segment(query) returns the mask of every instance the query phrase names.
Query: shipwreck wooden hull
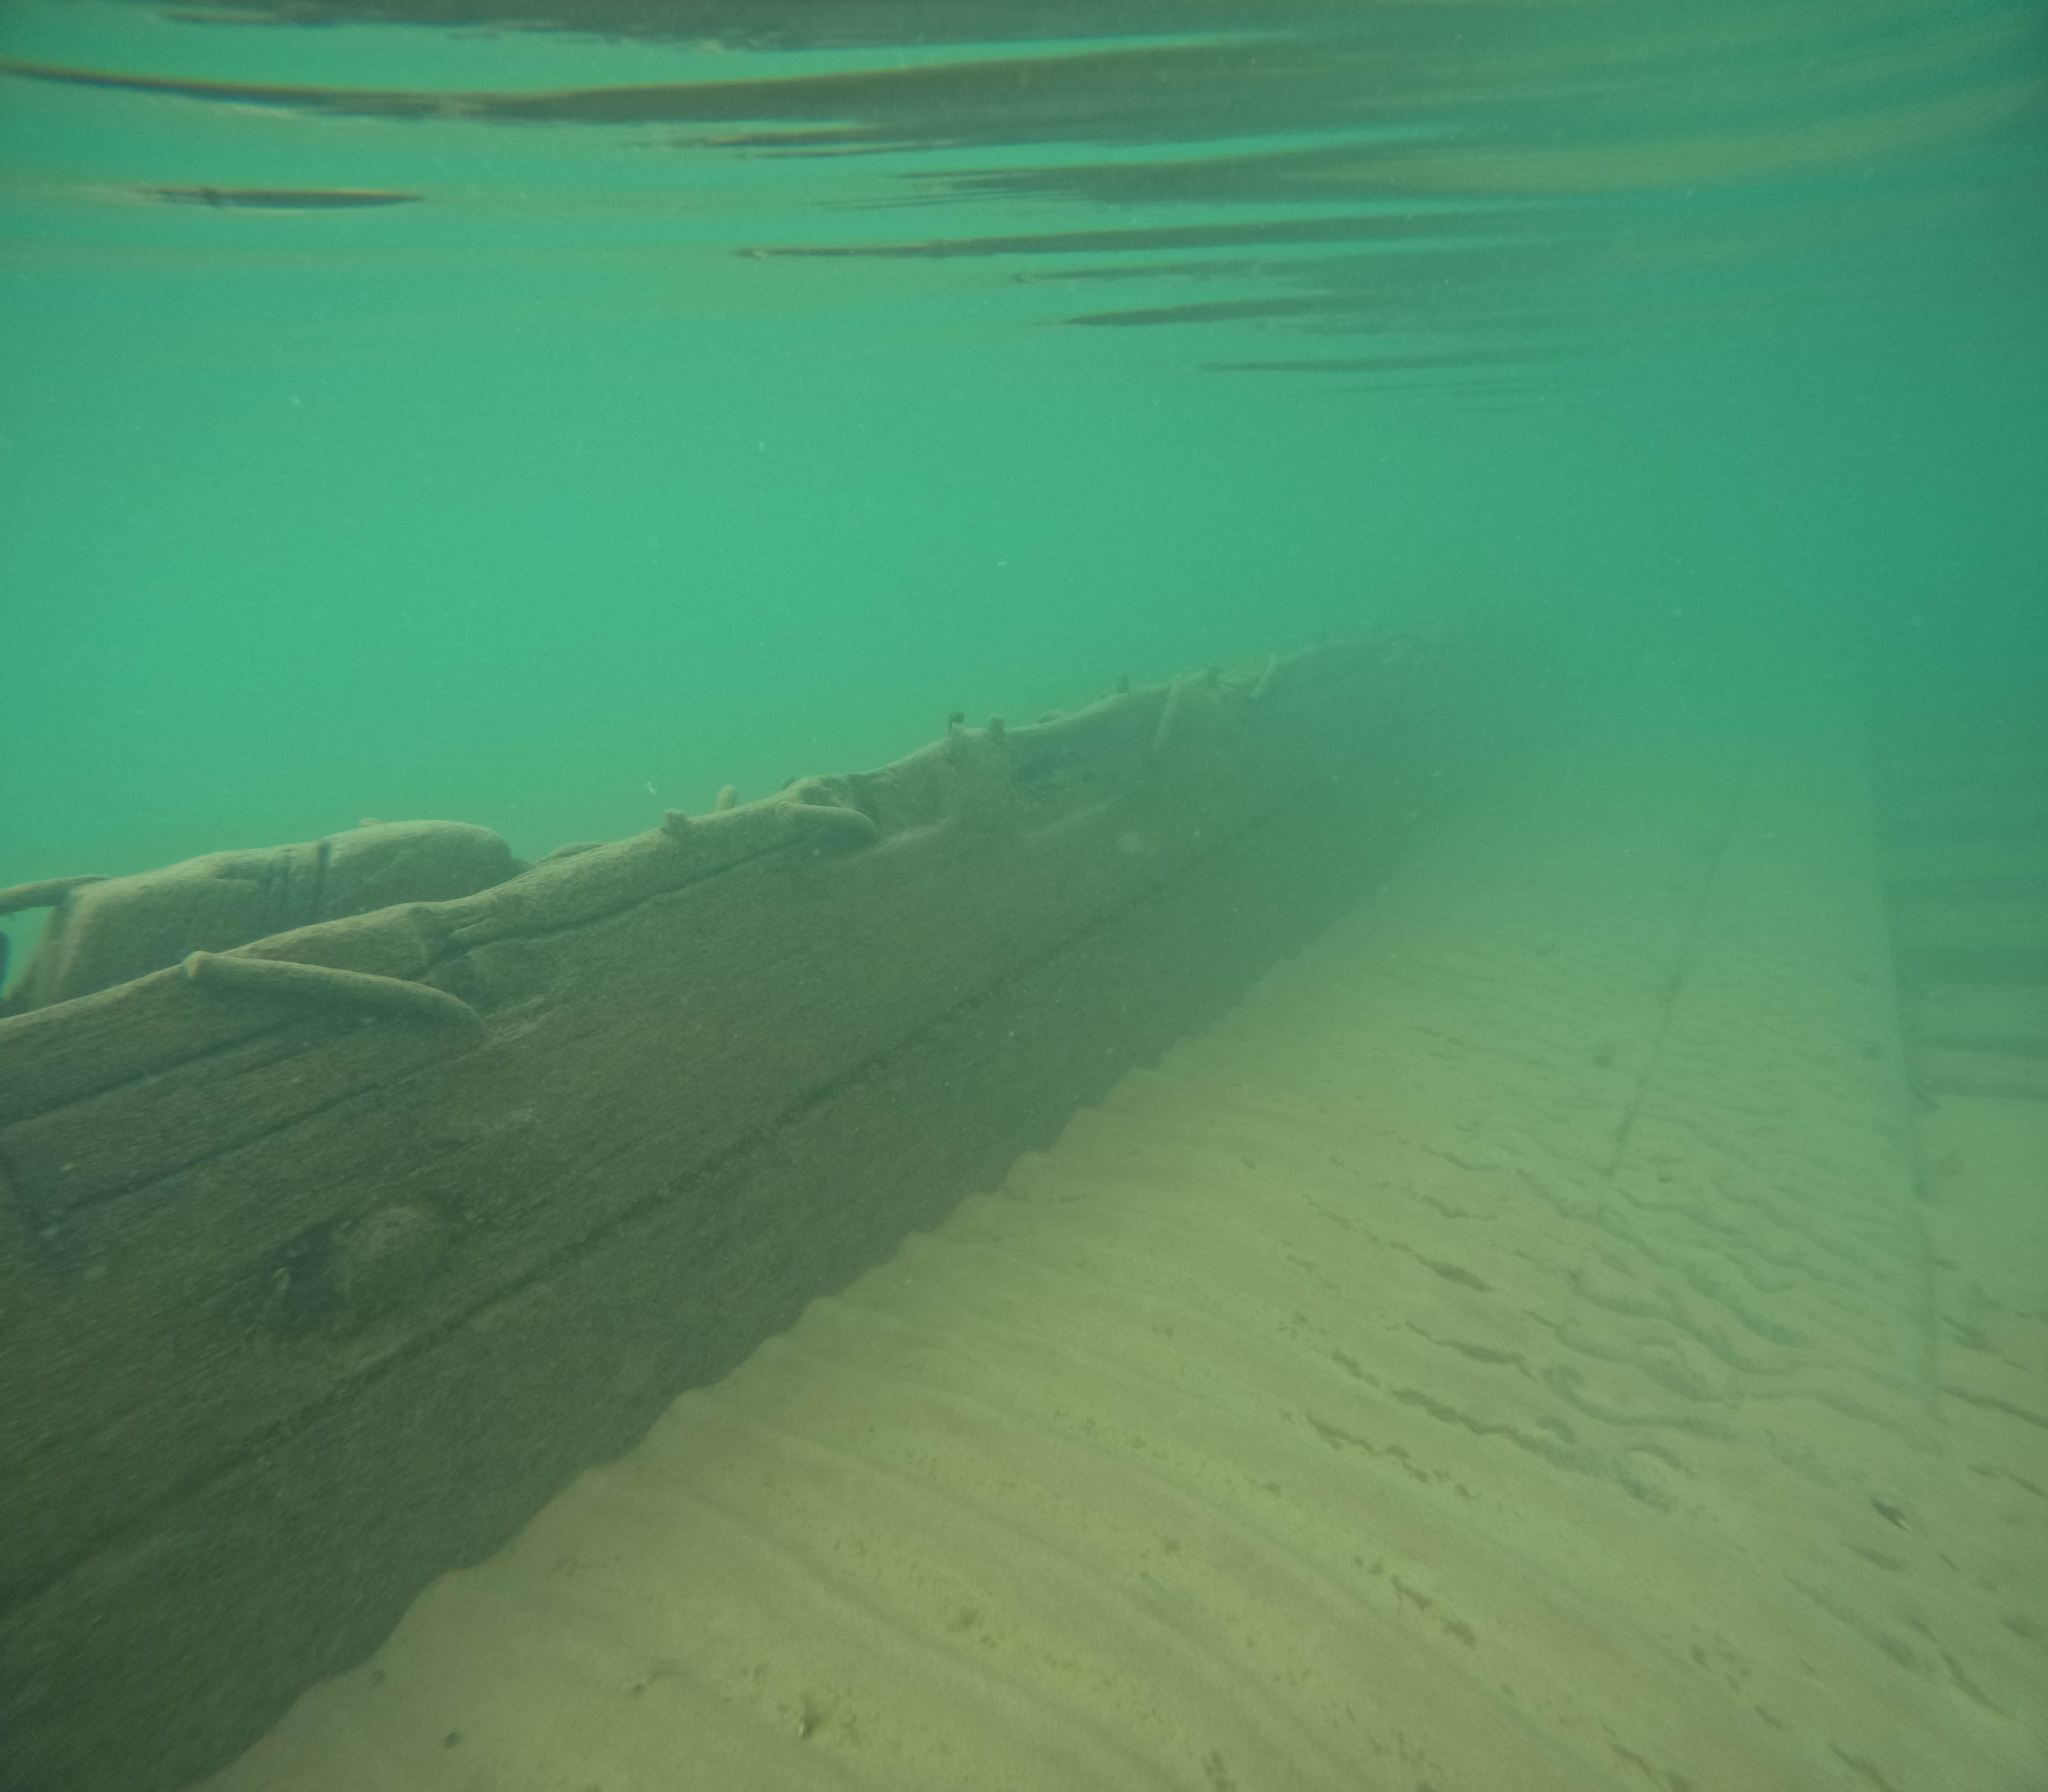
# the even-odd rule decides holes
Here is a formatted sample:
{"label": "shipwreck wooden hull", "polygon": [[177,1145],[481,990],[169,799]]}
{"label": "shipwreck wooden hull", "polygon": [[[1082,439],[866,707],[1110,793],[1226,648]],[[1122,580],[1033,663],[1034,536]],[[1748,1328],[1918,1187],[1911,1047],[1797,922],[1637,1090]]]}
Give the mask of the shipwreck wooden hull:
{"label": "shipwreck wooden hull", "polygon": [[1007,1166],[1341,911],[1512,741],[1505,677],[1472,642],[1322,649],[1260,672],[1129,692],[1030,728],[962,729],[880,773],[807,782],[780,797],[557,858],[471,897],[402,904],[261,940],[234,960],[325,967],[443,993],[382,1008],[245,971],[219,980],[174,967],[0,1022],[1,1453],[0,1786],[45,1792],[173,1786],[231,1755],[312,1681],[363,1657],[433,1575],[492,1549],[584,1466],[626,1447],[681,1389],[708,1382]]}

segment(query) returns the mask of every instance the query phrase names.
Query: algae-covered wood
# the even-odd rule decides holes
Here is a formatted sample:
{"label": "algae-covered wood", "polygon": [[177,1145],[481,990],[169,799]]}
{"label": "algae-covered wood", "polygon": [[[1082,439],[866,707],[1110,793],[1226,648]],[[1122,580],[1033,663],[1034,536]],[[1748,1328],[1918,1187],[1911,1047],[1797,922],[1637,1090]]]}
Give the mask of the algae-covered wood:
{"label": "algae-covered wood", "polygon": [[[706,1380],[978,1186],[1336,911],[1464,778],[1496,700],[1476,650],[1402,642],[1315,652],[1255,674],[1182,681],[1029,727],[960,728],[906,761],[558,857],[472,894],[343,917],[234,948],[226,979],[199,960],[0,1022],[0,1173],[6,1177],[6,1394],[0,1433],[0,1720],[11,1741],[0,1785],[41,1788],[166,1786],[224,1757],[312,1679],[362,1655],[430,1576],[491,1546],[590,1460],[626,1446],[676,1391]],[[429,1005],[362,1006],[363,977],[398,980]]]}

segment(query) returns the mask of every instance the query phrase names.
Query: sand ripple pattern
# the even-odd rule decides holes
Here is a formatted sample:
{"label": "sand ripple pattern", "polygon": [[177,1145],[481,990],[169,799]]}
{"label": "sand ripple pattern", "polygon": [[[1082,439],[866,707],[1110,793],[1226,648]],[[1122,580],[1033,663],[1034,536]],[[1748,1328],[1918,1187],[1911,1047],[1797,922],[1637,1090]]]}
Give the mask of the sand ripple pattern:
{"label": "sand ripple pattern", "polygon": [[805,1317],[719,1387],[681,1398],[629,1458],[585,1476],[498,1558],[438,1582],[375,1661],[310,1694],[223,1787],[868,1789],[888,1792],[1389,1788],[1402,1792],[2020,1792],[2048,1783],[2043,1664],[2027,1612],[2042,1582],[2042,1498],[2023,1475],[1974,1473],[1950,1445],[1885,956],[1855,779],[1827,741],[1732,754],[1680,739],[1561,764],[1442,841],[1212,1032],[1182,1044],[934,1233]]}

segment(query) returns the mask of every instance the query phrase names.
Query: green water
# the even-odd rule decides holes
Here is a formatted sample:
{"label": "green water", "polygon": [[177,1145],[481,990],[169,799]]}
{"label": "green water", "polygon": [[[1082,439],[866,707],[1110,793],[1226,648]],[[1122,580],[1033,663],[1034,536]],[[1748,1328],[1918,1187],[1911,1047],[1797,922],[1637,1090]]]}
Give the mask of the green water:
{"label": "green water", "polygon": [[[964,1738],[988,1782],[1058,1784],[1044,1714],[1131,1677],[1127,1713],[1191,1712],[1172,1784],[1278,1785],[1353,1702],[1382,1701],[1370,1759],[1335,1745],[1318,1784],[1479,1784],[1408,1746],[1476,1749],[1500,1710],[1502,1778],[1577,1727],[1584,1785],[1763,1783],[1716,1760],[1819,1763],[1800,1782],[2031,1788],[2041,1760],[2038,1507],[2048,1133],[2048,0],[0,0],[0,888],[324,836],[374,817],[487,824],[524,858],[913,751],[963,713],[1027,718],[1328,637],[1468,618],[1519,645],[1496,714],[1519,742],[1529,696],[1623,698],[1578,767],[1591,797],[1534,779],[1358,929],[1297,1003],[1076,1127],[1073,1197],[999,1204],[1048,1230],[1043,1277],[952,1283],[959,1324],[1030,1319],[1015,1379],[1070,1434],[979,1416],[959,1426],[963,1511],[1007,1457],[1023,1490],[960,1581],[1014,1555],[1018,1609],[1059,1604],[1011,1745],[951,1666],[882,1687],[871,1732]],[[1064,833],[954,940],[879,875],[844,913],[712,890],[645,937],[672,942],[686,971],[606,1009],[560,954],[509,923],[472,964],[452,935],[438,996],[491,1048],[447,1069],[430,1030],[297,1014],[187,1042],[236,981],[6,1026],[10,1066],[0,1297],[12,1549],[0,1613],[0,1787],[153,1787],[220,1763],[319,1675],[351,1668],[427,1578],[500,1533],[681,1387],[720,1374],[958,1193],[964,1166],[1049,1144],[1090,1091],[1296,925],[1272,900],[1326,813],[1363,816],[1298,929],[1459,754],[1246,826],[1193,903],[1139,901],[1136,858],[1160,849],[1061,790]],[[712,1522],[665,1621],[707,1647],[599,1670],[631,1627],[485,1627],[613,1701],[588,1730],[499,1678],[481,1720],[442,1691],[473,1656],[429,1639],[409,1759],[480,1786],[495,1760],[557,1748],[576,1784],[657,1733],[665,1701],[762,1654],[896,1660],[834,1606],[777,1635],[779,1595],[735,1581],[722,1631],[699,1596],[754,1546]],[[1018,1542],[1082,1514],[1127,1432],[1146,1529],[1174,1460],[1123,1419],[1184,1426],[1264,1632],[1178,1578],[1204,1551],[1168,1534],[1109,1572]],[[825,1500],[785,1499],[790,1476],[732,1496],[747,1515],[805,1514],[774,1569],[865,1552],[839,1383],[898,1375],[901,1339],[944,1309],[876,1307],[886,1348],[859,1368],[815,1305]],[[825,1774],[852,1702],[753,1676],[766,1739]],[[899,1466],[863,1495],[904,1588],[941,1587]],[[902,1628],[929,1666],[979,1650],[989,1597]],[[1497,1627],[1469,1625],[1437,1581],[1499,1591]],[[1030,944],[983,976],[998,912]],[[642,1611],[652,1559],[620,1555],[624,1593]],[[7,917],[14,968],[41,917]]]}
{"label": "green water", "polygon": [[951,711],[1029,716],[1142,680],[1395,619],[1496,604],[1538,618],[1562,660],[1600,659],[1650,623],[1681,675],[1693,631],[1734,623],[1759,655],[1803,637],[1848,663],[2020,630],[2039,607],[2046,466],[2041,9],[2015,2],[1612,6],[560,5],[254,5],[234,15],[86,0],[14,0],[0,10],[6,685],[0,690],[0,882],[138,870],[209,850],[316,837],[371,816],[483,821],[526,854],[651,826],[665,809],[888,760],[933,735]]}

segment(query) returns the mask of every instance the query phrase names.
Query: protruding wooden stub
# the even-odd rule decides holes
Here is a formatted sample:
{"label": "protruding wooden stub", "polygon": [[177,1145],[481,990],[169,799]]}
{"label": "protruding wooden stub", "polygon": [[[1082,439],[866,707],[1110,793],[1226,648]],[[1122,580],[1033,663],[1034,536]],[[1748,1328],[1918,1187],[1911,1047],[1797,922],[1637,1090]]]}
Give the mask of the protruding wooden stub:
{"label": "protruding wooden stub", "polygon": [[801,827],[818,836],[834,838],[850,848],[872,844],[880,836],[875,822],[861,810],[816,795],[815,787],[807,792],[807,781],[797,785],[778,805],[788,824]]}
{"label": "protruding wooden stub", "polygon": [[1183,696],[1185,681],[1176,678],[1169,686],[1151,745],[1151,751],[1155,754],[1163,751],[1169,741],[1176,723]]}
{"label": "protruding wooden stub", "polygon": [[737,786],[732,784],[727,784],[722,786],[718,792],[714,804],[714,813],[721,813],[730,810],[736,805],[738,799]]}
{"label": "protruding wooden stub", "polygon": [[58,906],[75,887],[107,881],[104,876],[95,874],[47,879],[0,890],[0,915]]}
{"label": "protruding wooden stub", "polygon": [[205,989],[308,1007],[339,1008],[421,1021],[446,1026],[466,1036],[471,1049],[484,1043],[485,1029],[482,1017],[455,995],[432,986],[409,980],[287,960],[204,952],[193,952],[183,962],[189,980]]}

